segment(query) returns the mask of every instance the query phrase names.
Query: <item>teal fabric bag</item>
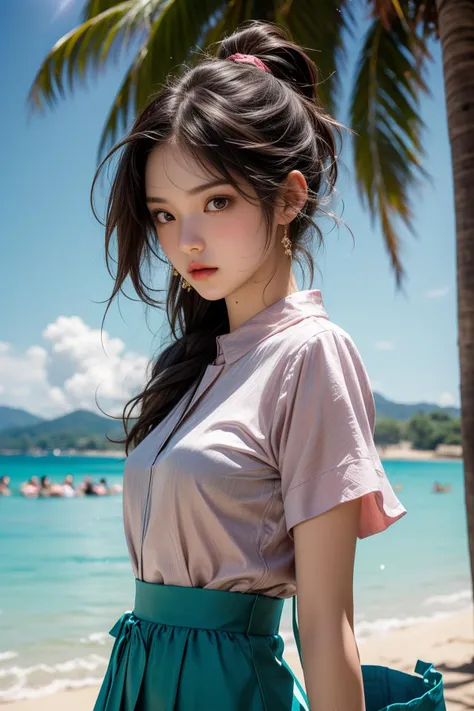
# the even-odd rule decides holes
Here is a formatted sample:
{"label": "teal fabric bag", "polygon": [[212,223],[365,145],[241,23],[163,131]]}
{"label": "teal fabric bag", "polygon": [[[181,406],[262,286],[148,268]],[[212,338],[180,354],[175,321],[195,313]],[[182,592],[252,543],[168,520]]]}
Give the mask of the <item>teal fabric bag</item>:
{"label": "teal fabric bag", "polygon": [[[376,665],[361,665],[365,693],[366,711],[446,711],[442,674],[434,669],[434,664],[418,660],[415,666],[414,672],[417,676],[396,670],[389,667]],[[301,707],[309,711],[309,703],[306,693],[293,672],[282,658],[282,662],[292,675],[301,698],[294,700],[292,711],[300,711]],[[296,594],[293,598],[293,631],[301,664],[302,660],[299,632],[296,617]]]}

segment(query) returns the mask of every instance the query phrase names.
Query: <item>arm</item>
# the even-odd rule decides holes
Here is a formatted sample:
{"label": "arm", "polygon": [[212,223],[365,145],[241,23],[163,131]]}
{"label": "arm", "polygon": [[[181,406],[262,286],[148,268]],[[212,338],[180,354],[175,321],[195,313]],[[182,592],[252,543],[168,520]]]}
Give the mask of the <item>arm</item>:
{"label": "arm", "polygon": [[297,524],[293,529],[294,540],[298,607],[298,618],[305,684],[311,711],[364,711],[365,705],[360,659],[353,631],[353,574],[361,498],[338,505],[326,512]]}

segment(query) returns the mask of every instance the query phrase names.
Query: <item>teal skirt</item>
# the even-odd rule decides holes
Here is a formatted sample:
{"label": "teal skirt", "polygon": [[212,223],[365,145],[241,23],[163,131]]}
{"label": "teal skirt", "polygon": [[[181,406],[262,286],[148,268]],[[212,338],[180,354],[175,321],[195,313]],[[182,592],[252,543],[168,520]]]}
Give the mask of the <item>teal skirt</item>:
{"label": "teal skirt", "polygon": [[[310,711],[306,693],[288,664],[282,658],[285,643],[278,633],[284,599],[257,594],[153,584],[137,580],[134,610],[123,614],[109,633],[115,638],[109,664],[93,711],[242,711]],[[384,667],[362,665],[367,711],[445,711],[441,674],[433,669],[432,665],[419,660],[415,669],[421,676],[410,675]],[[299,653],[302,660],[296,616],[296,598],[293,598],[293,629]]]}

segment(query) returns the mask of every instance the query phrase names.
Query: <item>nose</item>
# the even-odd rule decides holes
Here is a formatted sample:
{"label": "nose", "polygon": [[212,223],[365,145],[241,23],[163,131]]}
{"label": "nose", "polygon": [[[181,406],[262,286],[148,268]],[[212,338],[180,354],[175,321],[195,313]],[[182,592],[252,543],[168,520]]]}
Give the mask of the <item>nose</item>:
{"label": "nose", "polygon": [[201,233],[199,222],[196,218],[196,215],[190,215],[183,219],[179,239],[179,247],[185,254],[189,254],[197,250],[200,252],[203,250],[205,245]]}

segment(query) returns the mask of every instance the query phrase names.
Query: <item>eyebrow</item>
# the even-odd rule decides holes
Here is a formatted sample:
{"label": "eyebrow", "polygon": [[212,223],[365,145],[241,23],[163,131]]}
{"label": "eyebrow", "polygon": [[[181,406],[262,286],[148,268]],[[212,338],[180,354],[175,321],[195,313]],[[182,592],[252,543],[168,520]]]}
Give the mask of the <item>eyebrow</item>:
{"label": "eyebrow", "polygon": [[[215,187],[225,185],[230,185],[226,180],[218,179],[213,181],[197,186],[186,192],[188,195],[192,196],[196,195],[205,190]],[[164,203],[169,202],[164,198],[153,196],[147,196],[146,199],[147,203],[156,203],[154,202]]]}

